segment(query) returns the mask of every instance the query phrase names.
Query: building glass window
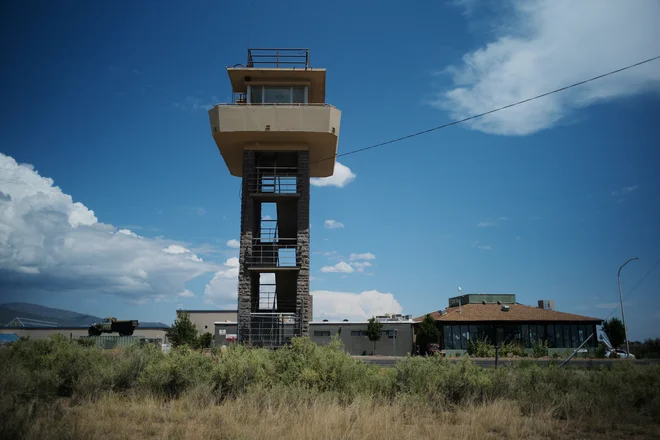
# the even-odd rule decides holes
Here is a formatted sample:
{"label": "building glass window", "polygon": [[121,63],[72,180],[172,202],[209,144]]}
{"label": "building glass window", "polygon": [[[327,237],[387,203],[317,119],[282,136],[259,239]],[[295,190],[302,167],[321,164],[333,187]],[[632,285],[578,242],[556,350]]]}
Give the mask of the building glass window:
{"label": "building glass window", "polygon": [[461,342],[463,350],[468,348],[468,341],[470,340],[469,331],[469,326],[465,325],[461,326]]}
{"label": "building glass window", "polygon": [[538,338],[537,325],[531,325],[529,326],[530,330],[530,348],[532,344],[537,341]]}
{"label": "building glass window", "polygon": [[564,323],[563,328],[564,344],[564,348],[570,348],[572,347],[571,334],[571,330],[570,325]]}
{"label": "building glass window", "polygon": [[554,325],[555,331],[555,340],[556,348],[564,348],[563,335],[563,325],[559,324]]}
{"label": "building glass window", "polygon": [[251,89],[250,94],[250,103],[257,104],[261,104],[263,101],[263,87],[261,86],[251,86],[250,89]]}
{"label": "building glass window", "polygon": [[443,326],[443,335],[444,337],[443,341],[444,349],[451,349],[453,348],[452,341],[452,335],[451,326],[447,325]]}
{"label": "building glass window", "polygon": [[556,347],[555,337],[554,330],[554,325],[550,324],[548,325],[547,326],[547,335],[548,343],[549,347],[554,348]]}
{"label": "building glass window", "polygon": [[543,341],[547,339],[546,336],[546,330],[545,325],[538,325],[538,339]]}
{"label": "building glass window", "polygon": [[250,86],[250,104],[260,104],[265,103],[276,104],[305,103],[305,87],[303,86],[290,87],[280,86]]}
{"label": "building glass window", "polygon": [[305,87],[292,87],[292,103],[305,103]]}
{"label": "building glass window", "polygon": [[314,336],[321,337],[326,336],[330,336],[330,331],[314,331]]}
{"label": "building glass window", "polygon": [[355,337],[363,336],[364,334],[364,332],[360,330],[354,330],[352,331],[351,332],[351,336],[357,336]]}
{"label": "building glass window", "polygon": [[578,327],[579,343],[582,344],[585,340],[587,336],[586,333],[587,333],[586,329],[586,325],[579,325]]}
{"label": "building glass window", "polygon": [[571,327],[572,345],[573,343],[572,347],[577,348],[579,345],[578,329],[578,325],[574,323]]}
{"label": "building glass window", "polygon": [[453,325],[452,327],[453,341],[453,349],[461,349],[461,333],[460,325]]}
{"label": "building glass window", "polygon": [[522,336],[522,343],[523,347],[528,347],[530,346],[529,335],[529,326],[527,325],[523,325],[521,326]]}
{"label": "building glass window", "polygon": [[477,340],[478,336],[477,326],[475,325],[471,325],[469,326],[470,340],[473,341],[473,342]]}

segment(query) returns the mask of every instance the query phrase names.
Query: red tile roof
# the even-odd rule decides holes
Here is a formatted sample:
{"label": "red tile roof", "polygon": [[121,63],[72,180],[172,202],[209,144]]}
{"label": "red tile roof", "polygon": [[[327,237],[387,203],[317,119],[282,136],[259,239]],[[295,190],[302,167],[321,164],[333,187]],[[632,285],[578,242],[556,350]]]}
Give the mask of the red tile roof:
{"label": "red tile roof", "polygon": [[[519,304],[508,304],[510,310],[506,311],[502,311],[502,305],[494,304],[466,304],[461,307],[459,312],[459,307],[448,307],[442,315],[440,310],[429,314],[438,321],[449,322],[466,322],[489,321],[577,321],[601,323],[602,319],[555,311]],[[426,315],[414,319],[414,321],[422,321]]]}

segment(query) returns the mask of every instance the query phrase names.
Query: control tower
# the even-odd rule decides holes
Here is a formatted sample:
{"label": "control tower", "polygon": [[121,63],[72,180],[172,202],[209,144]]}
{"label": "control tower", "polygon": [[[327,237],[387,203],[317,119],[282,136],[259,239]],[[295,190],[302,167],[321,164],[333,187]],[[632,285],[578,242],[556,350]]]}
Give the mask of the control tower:
{"label": "control tower", "polygon": [[[325,102],[326,69],[310,68],[308,49],[248,49],[246,64],[239,64],[226,68],[232,88],[232,103],[217,105],[208,111],[212,135],[231,175],[242,178],[239,273],[238,288],[238,341],[252,345],[274,347],[288,343],[293,336],[307,336],[312,315],[312,300],[309,290],[309,221],[310,177],[328,177],[333,175],[342,112]],[[270,216],[261,215],[267,207]]]}

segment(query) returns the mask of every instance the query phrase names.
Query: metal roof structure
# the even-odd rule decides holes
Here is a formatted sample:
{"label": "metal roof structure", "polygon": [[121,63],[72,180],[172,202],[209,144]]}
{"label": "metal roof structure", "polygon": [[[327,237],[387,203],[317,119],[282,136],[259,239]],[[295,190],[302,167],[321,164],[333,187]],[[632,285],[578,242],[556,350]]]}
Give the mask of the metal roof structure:
{"label": "metal roof structure", "polygon": [[50,328],[55,327],[59,327],[58,323],[50,321],[40,320],[29,318],[16,317],[4,327],[13,328],[25,328],[44,327],[48,327]]}

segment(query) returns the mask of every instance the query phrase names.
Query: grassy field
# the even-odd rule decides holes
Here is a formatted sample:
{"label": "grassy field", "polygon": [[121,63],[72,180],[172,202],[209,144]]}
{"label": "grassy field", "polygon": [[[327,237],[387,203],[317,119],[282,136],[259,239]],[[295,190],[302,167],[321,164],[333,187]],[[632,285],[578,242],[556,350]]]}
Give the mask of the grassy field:
{"label": "grassy field", "polygon": [[0,438],[54,439],[187,438],[233,439],[270,438],[309,439],[367,439],[448,438],[452,439],[585,438],[660,438],[660,366],[617,365],[609,369],[571,370],[525,364],[493,370],[482,369],[465,360],[454,364],[439,358],[410,358],[390,370],[364,364],[343,353],[337,344],[320,348],[306,339],[296,340],[290,348],[273,351],[238,347],[208,356],[182,348],[165,355],[152,346],[129,348],[112,352],[83,346],[58,338],[40,341],[22,341],[0,352]]}

